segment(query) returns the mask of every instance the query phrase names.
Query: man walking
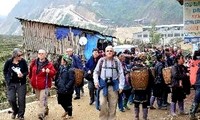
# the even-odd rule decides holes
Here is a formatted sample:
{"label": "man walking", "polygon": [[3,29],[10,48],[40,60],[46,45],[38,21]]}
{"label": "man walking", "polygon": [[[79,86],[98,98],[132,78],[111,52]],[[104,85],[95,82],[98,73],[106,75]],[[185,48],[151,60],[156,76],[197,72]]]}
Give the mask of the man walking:
{"label": "man walking", "polygon": [[50,88],[52,84],[52,80],[56,72],[54,67],[53,65],[46,57],[47,54],[45,50],[41,49],[38,52],[38,58],[32,61],[30,66],[30,70],[29,77],[31,81],[31,84],[35,91],[36,95],[39,101],[39,106],[40,110],[37,112],[39,112],[38,117],[39,119],[43,120],[46,115],[48,115],[48,106],[47,99],[49,91],[49,87]]}
{"label": "man walking", "polygon": [[105,52],[106,56],[102,58],[98,61],[97,65],[95,68],[93,75],[95,87],[100,90],[99,95],[100,107],[100,111],[99,116],[100,120],[116,120],[116,108],[118,100],[118,93],[121,93],[123,88],[124,88],[125,79],[124,77],[122,65],[118,58],[115,58],[114,55],[114,51],[112,46],[107,46],[105,50]]}

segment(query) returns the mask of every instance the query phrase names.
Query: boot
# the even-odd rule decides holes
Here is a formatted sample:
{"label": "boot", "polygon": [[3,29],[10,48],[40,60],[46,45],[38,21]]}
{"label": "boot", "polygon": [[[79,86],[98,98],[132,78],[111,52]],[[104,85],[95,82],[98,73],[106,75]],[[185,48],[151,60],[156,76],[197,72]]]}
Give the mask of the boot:
{"label": "boot", "polygon": [[135,120],[139,120],[139,108],[135,108]]}
{"label": "boot", "polygon": [[143,108],[143,119],[146,120],[147,120],[148,114],[148,109],[147,108]]}
{"label": "boot", "polygon": [[177,116],[176,113],[176,103],[172,102],[171,101],[170,111],[172,116]]}
{"label": "boot", "polygon": [[72,116],[72,106],[70,106],[67,108],[68,114],[68,116]]}
{"label": "boot", "polygon": [[178,102],[179,109],[180,111],[180,115],[188,115],[188,113],[184,111],[184,102]]}
{"label": "boot", "polygon": [[64,112],[61,117],[64,118],[69,114],[66,112]]}
{"label": "boot", "polygon": [[155,96],[151,96],[150,101],[150,109],[155,109],[155,107],[153,105],[155,100]]}
{"label": "boot", "polygon": [[193,103],[190,110],[190,120],[197,120],[196,116],[195,118],[195,114],[197,111],[198,107],[198,103]]}
{"label": "boot", "polygon": [[48,106],[46,106],[45,111],[44,115],[45,114],[46,117],[49,113],[49,110]]}

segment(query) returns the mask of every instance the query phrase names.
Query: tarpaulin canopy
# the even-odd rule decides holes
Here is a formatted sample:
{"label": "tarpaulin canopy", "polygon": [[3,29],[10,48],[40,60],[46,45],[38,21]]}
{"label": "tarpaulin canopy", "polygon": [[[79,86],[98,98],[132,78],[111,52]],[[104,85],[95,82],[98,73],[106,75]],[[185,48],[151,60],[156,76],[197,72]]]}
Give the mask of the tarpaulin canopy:
{"label": "tarpaulin canopy", "polygon": [[92,50],[95,48],[97,48],[97,44],[99,37],[97,35],[87,34],[86,35],[87,40],[88,40],[86,45],[85,46],[84,51],[84,55],[87,61],[91,56],[92,54]]}
{"label": "tarpaulin canopy", "polygon": [[57,27],[55,31],[56,36],[57,40],[61,40],[67,37],[68,33],[70,32],[69,28]]}
{"label": "tarpaulin canopy", "polygon": [[[57,40],[61,40],[67,37],[69,32],[70,32],[70,29],[68,28],[61,27],[57,27],[55,31],[56,36]],[[71,32],[76,36],[81,34],[83,32],[81,30],[77,29],[72,29]]]}
{"label": "tarpaulin canopy", "polygon": [[83,32],[80,30],[76,29],[72,29],[72,33],[73,32],[75,36],[79,35]]}
{"label": "tarpaulin canopy", "polygon": [[111,41],[114,39],[111,37],[106,37],[106,40]]}
{"label": "tarpaulin canopy", "polygon": [[87,45],[86,43],[84,50],[84,54],[87,61],[92,55],[92,50],[95,48],[97,48],[97,44],[99,39],[101,39],[107,41],[111,41],[112,43],[112,37],[106,37],[100,34],[86,34],[87,41]]}

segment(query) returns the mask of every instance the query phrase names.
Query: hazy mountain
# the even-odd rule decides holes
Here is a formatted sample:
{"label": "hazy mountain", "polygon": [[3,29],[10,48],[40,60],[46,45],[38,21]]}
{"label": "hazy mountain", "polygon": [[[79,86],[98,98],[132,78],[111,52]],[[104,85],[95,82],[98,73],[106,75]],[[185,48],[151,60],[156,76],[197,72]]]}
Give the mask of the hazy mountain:
{"label": "hazy mountain", "polygon": [[176,0],[116,0],[30,0],[32,1],[25,0],[21,0],[13,9],[9,14],[5,21],[0,25],[0,34],[19,34],[21,30],[20,22],[14,18],[19,17],[30,19],[36,19],[41,21],[69,25],[67,24],[79,26],[86,28],[97,29],[101,31],[105,31],[108,27],[113,28],[127,26],[134,26],[138,24],[149,25],[153,22],[157,24],[177,24],[182,23],[183,16],[182,7]]}
{"label": "hazy mountain", "polygon": [[6,18],[6,16],[0,16],[0,26]]}

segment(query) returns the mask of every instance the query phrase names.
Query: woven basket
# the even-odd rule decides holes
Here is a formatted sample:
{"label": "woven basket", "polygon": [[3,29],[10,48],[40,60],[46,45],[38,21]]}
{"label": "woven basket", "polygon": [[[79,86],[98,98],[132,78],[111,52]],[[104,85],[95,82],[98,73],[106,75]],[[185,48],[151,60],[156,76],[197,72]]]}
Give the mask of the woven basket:
{"label": "woven basket", "polygon": [[131,83],[132,87],[136,90],[146,90],[148,83],[149,76],[148,69],[144,68],[139,68],[141,69],[135,70],[130,72]]}
{"label": "woven basket", "polygon": [[79,69],[74,69],[75,73],[75,86],[80,86],[82,84],[84,76],[84,74],[83,70]]}
{"label": "woven basket", "polygon": [[165,84],[171,84],[171,75],[172,67],[167,67],[163,69],[162,70],[163,78],[165,82]]}

